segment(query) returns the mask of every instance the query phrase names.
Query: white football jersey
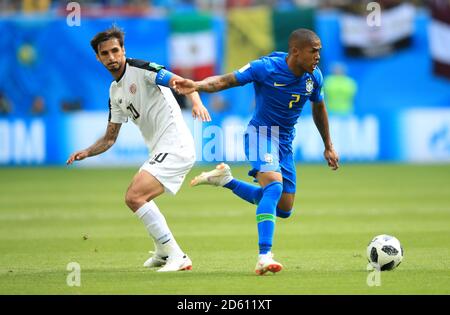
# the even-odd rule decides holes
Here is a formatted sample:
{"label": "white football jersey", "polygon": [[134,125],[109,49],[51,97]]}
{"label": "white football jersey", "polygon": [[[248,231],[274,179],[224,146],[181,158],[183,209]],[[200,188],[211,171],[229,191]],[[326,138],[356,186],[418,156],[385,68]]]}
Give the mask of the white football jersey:
{"label": "white football jersey", "polygon": [[126,68],[122,77],[112,82],[110,88],[110,97],[109,104],[110,110],[109,121],[113,123],[126,123],[129,118],[138,126],[151,153],[167,130],[167,134],[175,134],[182,140],[193,143],[193,139],[187,126],[183,119],[179,104],[177,102],[170,88],[156,84],[156,77],[159,70],[164,68],[156,64],[140,60],[130,59],[126,59]]}

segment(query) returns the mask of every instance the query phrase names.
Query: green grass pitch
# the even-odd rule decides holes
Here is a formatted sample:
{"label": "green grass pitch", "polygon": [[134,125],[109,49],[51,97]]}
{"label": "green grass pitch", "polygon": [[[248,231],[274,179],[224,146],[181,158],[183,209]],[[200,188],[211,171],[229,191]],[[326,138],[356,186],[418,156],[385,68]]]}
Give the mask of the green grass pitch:
{"label": "green grass pitch", "polygon": [[[239,199],[226,189],[204,186],[192,188],[186,184],[197,173],[212,166],[192,169],[179,195],[174,196],[162,195],[157,201],[179,243],[195,263],[192,271],[163,274],[141,267],[153,246],[142,224],[125,206],[124,193],[136,169],[34,168],[0,169],[0,294],[261,294],[450,294],[450,165],[343,165],[336,173],[321,165],[298,165],[298,187],[294,215],[288,220],[278,219],[273,251],[285,268],[281,273],[258,277],[253,272],[257,255],[257,237],[255,219],[255,207]],[[368,286],[365,251],[368,243],[376,234],[391,234],[400,239],[405,251],[404,261],[395,271],[381,273],[380,286]],[[71,261],[81,265],[81,287],[69,287],[65,281],[70,272],[66,268]],[[232,166],[235,177],[250,181],[244,166]]]}

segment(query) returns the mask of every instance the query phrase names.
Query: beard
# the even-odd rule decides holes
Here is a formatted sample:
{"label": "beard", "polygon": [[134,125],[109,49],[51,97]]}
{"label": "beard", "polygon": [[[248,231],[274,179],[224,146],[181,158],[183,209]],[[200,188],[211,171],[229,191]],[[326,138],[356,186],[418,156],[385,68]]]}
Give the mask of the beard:
{"label": "beard", "polygon": [[118,62],[116,63],[114,63],[107,66],[110,71],[117,71],[121,68],[121,64]]}

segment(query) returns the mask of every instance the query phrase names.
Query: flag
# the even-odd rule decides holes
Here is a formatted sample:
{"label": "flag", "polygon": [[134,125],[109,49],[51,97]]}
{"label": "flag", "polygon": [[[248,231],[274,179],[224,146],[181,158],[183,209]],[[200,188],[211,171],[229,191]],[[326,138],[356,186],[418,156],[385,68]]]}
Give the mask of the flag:
{"label": "flag", "polygon": [[184,77],[196,80],[200,80],[215,74],[216,50],[216,42],[212,26],[212,20],[211,16],[205,14],[191,13],[175,14],[169,17],[170,27],[169,51],[170,53],[169,61],[171,71]]}
{"label": "flag", "polygon": [[288,51],[288,39],[292,31],[301,28],[308,28],[314,30],[314,23],[315,9],[301,8],[289,10],[274,10],[266,6],[257,6],[250,8],[239,8],[229,10],[227,17],[228,24],[226,65],[227,73],[240,68],[250,61],[257,59],[270,53],[275,50],[284,51]]}
{"label": "flag", "polygon": [[404,3],[388,9],[383,9],[380,13],[380,25],[369,25],[366,15],[359,15],[343,13],[340,20],[341,32],[341,38],[346,54],[350,56],[367,57],[377,57],[386,55],[398,49],[410,46],[414,30],[414,25],[415,9],[413,5],[408,3]]}
{"label": "flag", "polygon": [[274,48],[274,44],[272,32],[272,25],[271,12],[270,8],[261,6],[262,7],[244,8],[230,9],[227,16],[228,25],[227,40],[226,63],[226,72],[231,72],[240,68],[247,63],[271,52]]}

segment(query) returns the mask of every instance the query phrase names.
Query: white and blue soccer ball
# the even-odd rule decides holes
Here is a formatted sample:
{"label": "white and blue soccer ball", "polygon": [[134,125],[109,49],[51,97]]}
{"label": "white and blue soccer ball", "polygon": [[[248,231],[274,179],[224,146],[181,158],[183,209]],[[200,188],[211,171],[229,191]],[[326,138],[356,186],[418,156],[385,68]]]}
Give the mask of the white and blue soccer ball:
{"label": "white and blue soccer ball", "polygon": [[404,252],[399,240],[396,237],[384,234],[376,236],[372,239],[367,248],[367,257],[370,264],[376,269],[382,271],[392,270],[396,268],[402,261],[404,254]]}

